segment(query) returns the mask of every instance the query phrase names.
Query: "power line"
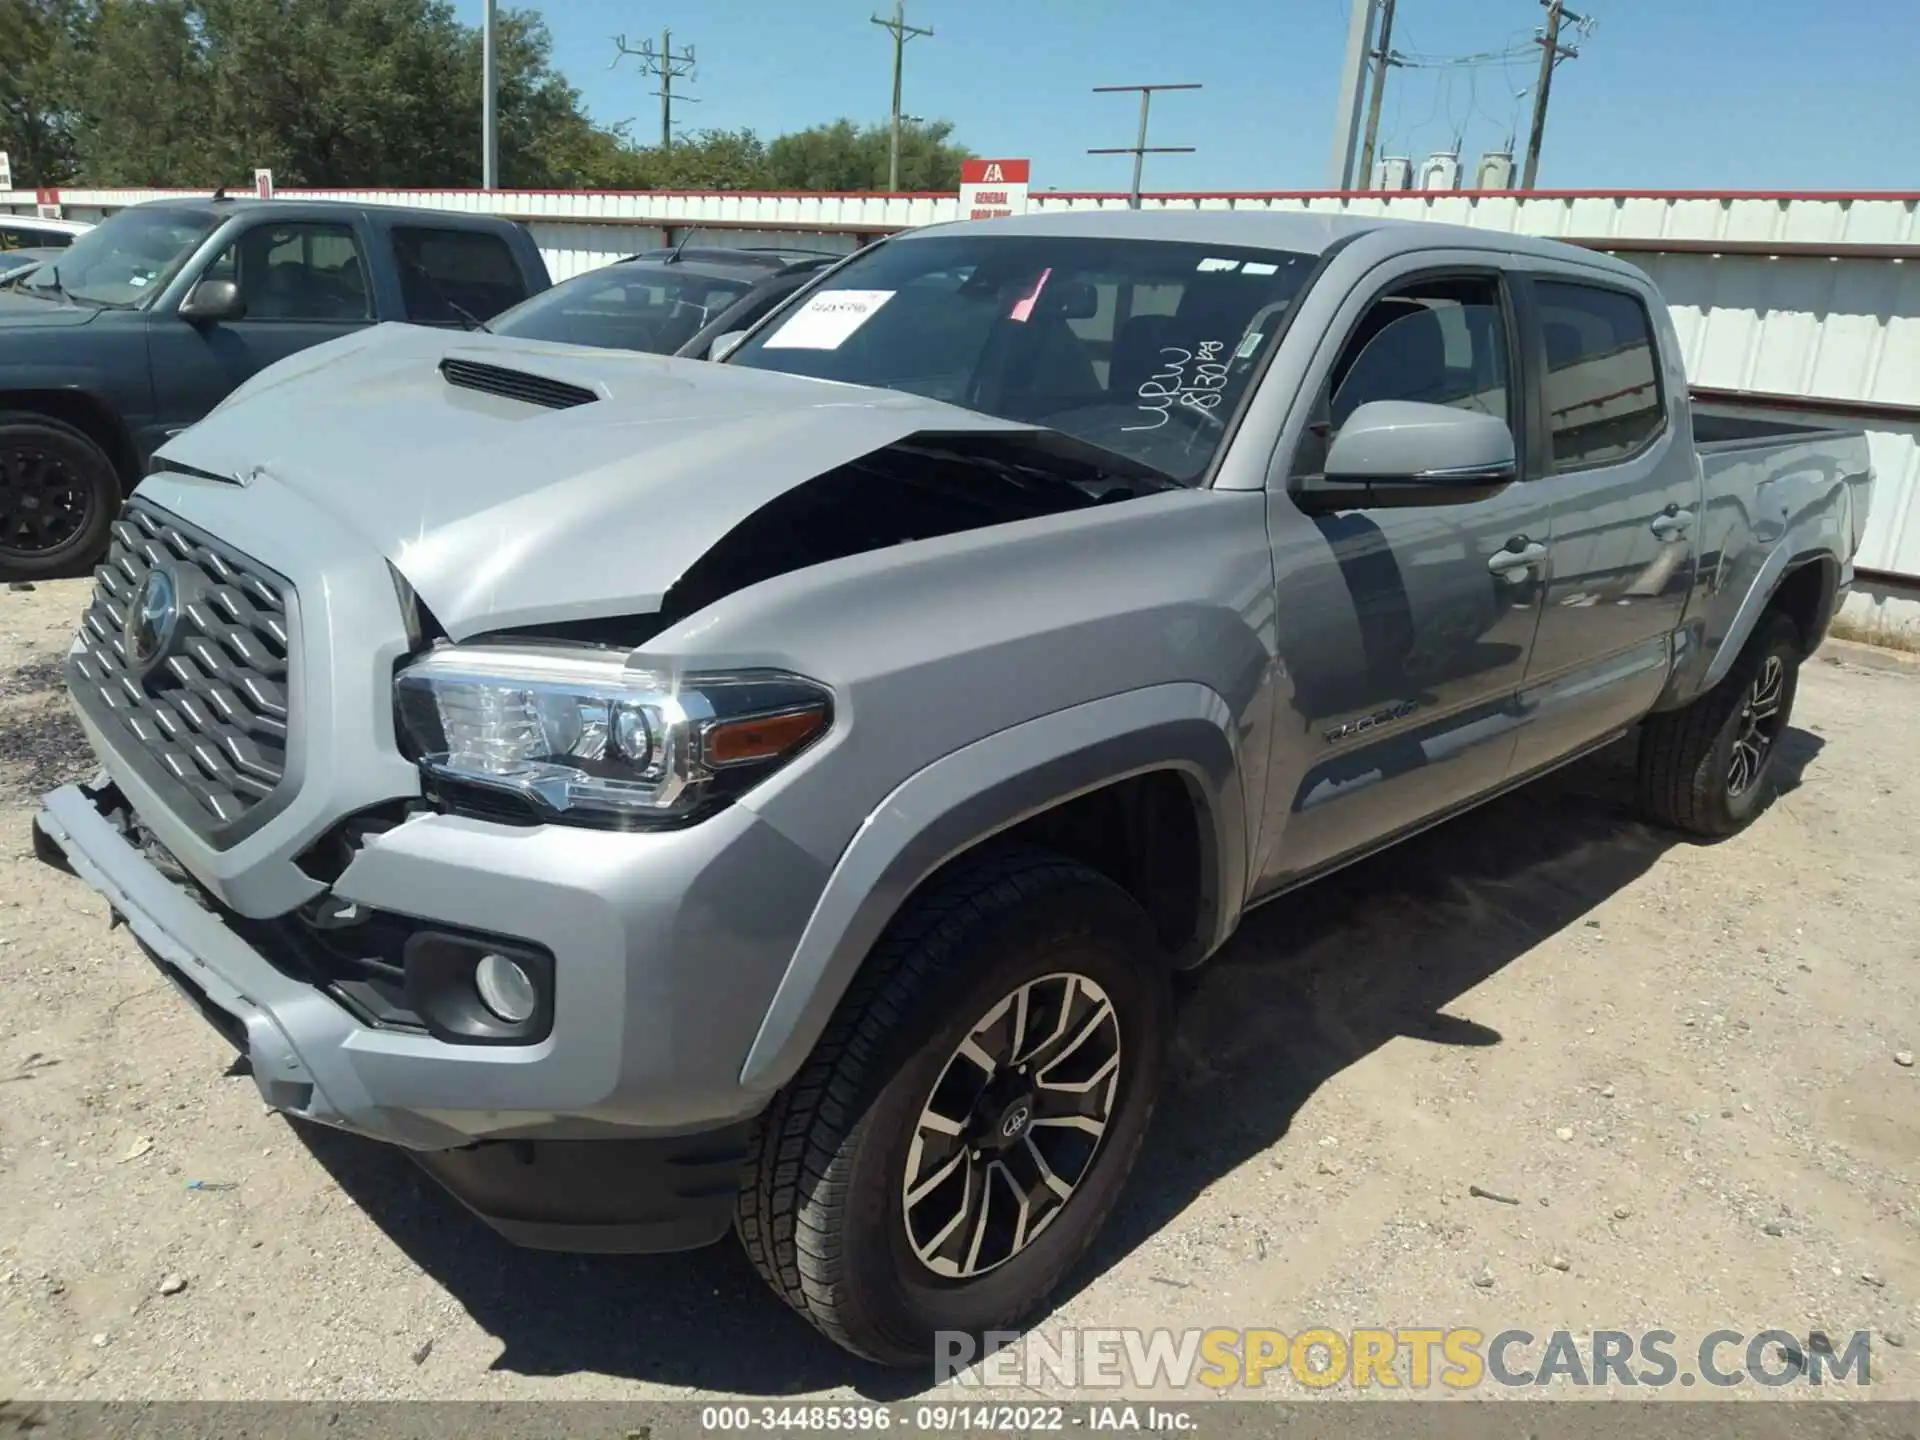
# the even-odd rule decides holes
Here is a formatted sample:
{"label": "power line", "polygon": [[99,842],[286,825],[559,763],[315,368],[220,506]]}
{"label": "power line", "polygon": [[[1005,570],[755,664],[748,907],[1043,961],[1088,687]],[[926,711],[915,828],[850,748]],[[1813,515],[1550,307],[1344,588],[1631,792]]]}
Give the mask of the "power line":
{"label": "power line", "polygon": [[1094,86],[1093,93],[1138,92],[1140,96],[1140,112],[1137,144],[1131,147],[1090,148],[1087,153],[1091,155],[1116,154],[1130,154],[1134,156],[1133,178],[1130,193],[1130,208],[1139,210],[1144,155],[1148,153],[1194,153],[1195,146],[1151,147],[1147,145],[1150,101],[1153,92],[1165,90],[1197,90],[1204,87],[1196,82],[1163,84]]}
{"label": "power line", "polygon": [[[1520,84],[1515,76],[1510,62],[1502,66],[1502,75],[1511,100],[1507,123],[1507,147],[1510,153],[1517,135],[1523,103],[1531,93],[1531,84]],[[1514,32],[1521,35],[1525,32]]]}
{"label": "power line", "polygon": [[876,15],[871,17],[871,22],[889,31],[893,37],[893,76],[890,124],[888,193],[896,193],[899,189],[899,165],[902,116],[902,75],[905,43],[913,37],[933,37],[933,29],[910,26],[905,20],[905,0],[895,0],[893,16],[888,20]]}
{"label": "power line", "polygon": [[1464,55],[1441,56],[1405,51],[1395,51],[1395,64],[1407,68],[1446,70],[1484,68],[1507,65],[1515,58],[1531,53],[1533,47],[1531,43],[1501,51],[1487,51]]}
{"label": "power line", "polygon": [[[1477,116],[1491,126],[1497,137],[1501,132],[1501,120],[1483,105],[1477,91],[1477,81],[1474,75],[1469,71],[1469,102],[1472,113],[1467,124],[1471,125],[1473,116]],[[1514,127],[1510,121],[1507,127],[1504,147],[1510,155],[1514,139]]]}
{"label": "power line", "polygon": [[1521,189],[1530,191],[1535,188],[1553,73],[1561,58],[1577,58],[1579,52],[1572,47],[1561,45],[1559,38],[1563,21],[1570,21],[1579,27],[1588,24],[1583,17],[1565,9],[1562,0],[1540,0],[1549,13],[1544,33],[1537,41],[1541,49],[1540,71],[1535,92],[1532,120]]}
{"label": "power line", "polygon": [[638,47],[630,47],[624,34],[614,37],[617,53],[609,68],[614,68],[621,58],[631,57],[639,61],[638,72],[643,77],[659,77],[661,84],[655,92],[661,100],[661,150],[670,150],[673,142],[672,106],[676,97],[687,103],[699,103],[696,97],[674,94],[673,81],[678,78],[698,78],[694,71],[695,57],[693,47],[688,44],[680,55],[673,52],[669,30],[663,29],[658,50],[650,38]]}

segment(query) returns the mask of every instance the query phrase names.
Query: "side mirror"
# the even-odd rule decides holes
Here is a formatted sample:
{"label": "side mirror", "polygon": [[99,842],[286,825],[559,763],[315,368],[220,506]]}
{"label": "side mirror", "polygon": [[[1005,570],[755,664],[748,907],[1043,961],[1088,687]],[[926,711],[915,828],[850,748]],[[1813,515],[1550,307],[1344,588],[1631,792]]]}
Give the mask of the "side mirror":
{"label": "side mirror", "polygon": [[729,331],[718,336],[711,342],[706,359],[717,362],[722,360],[734,350],[745,339],[746,331]]}
{"label": "side mirror", "polygon": [[245,305],[235,281],[204,279],[197,283],[182,301],[178,310],[179,317],[194,324],[206,324],[237,320],[245,316]]}
{"label": "side mirror", "polygon": [[1313,483],[1301,497],[1315,514],[1337,509],[1468,503],[1495,493],[1517,480],[1515,441],[1505,420],[1483,413],[1421,402],[1377,401],[1357,407],[1334,438],[1327,454],[1324,478]]}

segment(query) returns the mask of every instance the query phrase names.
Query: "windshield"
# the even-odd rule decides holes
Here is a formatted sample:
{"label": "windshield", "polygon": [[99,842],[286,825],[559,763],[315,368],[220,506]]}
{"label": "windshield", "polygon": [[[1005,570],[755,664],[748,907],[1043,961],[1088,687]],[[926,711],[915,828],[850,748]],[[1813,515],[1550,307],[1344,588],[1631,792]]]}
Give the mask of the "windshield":
{"label": "windshield", "polygon": [[1145,463],[1183,483],[1195,483],[1209,466],[1230,416],[1312,266],[1311,256],[1290,252],[1152,241],[1002,234],[947,234],[889,242],[850,263],[729,357],[729,363],[919,394],[1003,418],[1059,430]]}
{"label": "windshield", "polygon": [[548,341],[667,354],[679,348],[707,322],[749,290],[748,280],[718,278],[675,266],[644,262],[622,262],[573,278],[528,299],[495,320],[490,327],[497,334]]}
{"label": "windshield", "polygon": [[219,222],[216,216],[194,211],[142,207],[125,210],[78,237],[57,258],[22,281],[19,288],[38,293],[57,290],[78,301],[116,308],[133,308],[158,292]]}

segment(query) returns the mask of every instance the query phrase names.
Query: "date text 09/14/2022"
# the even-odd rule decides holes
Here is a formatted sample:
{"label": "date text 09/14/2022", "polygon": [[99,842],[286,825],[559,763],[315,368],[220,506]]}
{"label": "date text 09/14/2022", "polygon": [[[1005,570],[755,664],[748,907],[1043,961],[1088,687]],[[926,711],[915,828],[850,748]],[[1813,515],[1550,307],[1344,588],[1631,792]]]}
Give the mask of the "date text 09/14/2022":
{"label": "date text 09/14/2022", "polygon": [[[868,1433],[897,1429],[931,1433],[976,1432],[1023,1434],[1065,1430],[1069,1423],[1068,1407],[1057,1404],[919,1404],[910,1409],[868,1404],[752,1405],[705,1406],[701,1411],[701,1428],[708,1432],[813,1431]],[[1092,1430],[1148,1430],[1179,1433],[1193,1430],[1193,1419],[1185,1410],[1154,1405],[1102,1404],[1087,1407],[1085,1415],[1074,1419],[1074,1427]]]}

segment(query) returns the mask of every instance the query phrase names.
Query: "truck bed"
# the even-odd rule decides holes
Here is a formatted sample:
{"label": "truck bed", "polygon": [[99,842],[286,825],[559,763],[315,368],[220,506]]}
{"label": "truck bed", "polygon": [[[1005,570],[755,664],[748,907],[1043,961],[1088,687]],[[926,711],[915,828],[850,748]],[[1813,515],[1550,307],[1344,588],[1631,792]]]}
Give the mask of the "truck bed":
{"label": "truck bed", "polygon": [[1692,432],[1696,449],[1703,452],[1807,440],[1859,438],[1863,432],[1796,419],[1770,418],[1707,405],[1696,402],[1692,410]]}
{"label": "truck bed", "polygon": [[[1783,574],[1810,557],[1829,556],[1839,565],[1833,583],[1844,592],[1864,535],[1870,507],[1872,477],[1868,437],[1863,430],[1825,425],[1789,416],[1773,417],[1703,405],[1693,411],[1693,438],[1702,464],[1703,514],[1696,541],[1698,562],[1713,579],[1688,616],[1700,627],[1708,653],[1721,652],[1726,636],[1745,634]],[[1717,680],[1730,659],[1730,651],[1681,689],[1681,697]]]}

